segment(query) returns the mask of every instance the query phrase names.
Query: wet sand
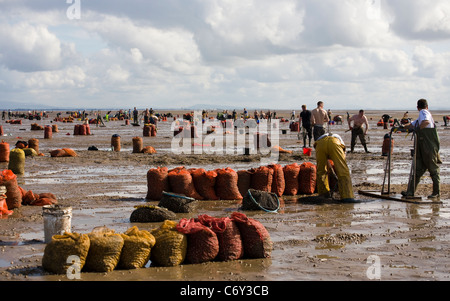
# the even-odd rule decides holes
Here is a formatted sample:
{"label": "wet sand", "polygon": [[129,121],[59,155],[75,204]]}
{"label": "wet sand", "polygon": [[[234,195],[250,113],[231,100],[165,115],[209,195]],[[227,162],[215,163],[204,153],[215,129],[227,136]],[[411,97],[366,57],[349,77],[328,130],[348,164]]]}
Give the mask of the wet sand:
{"label": "wet sand", "polygon": [[[282,207],[278,213],[268,213],[261,211],[244,211],[247,215],[262,222],[269,232],[275,245],[270,259],[245,259],[228,262],[211,262],[203,264],[185,264],[175,267],[148,267],[136,270],[115,270],[109,273],[81,273],[81,280],[160,281],[184,280],[225,281],[369,280],[373,257],[380,260],[381,280],[448,280],[450,275],[450,216],[449,143],[450,129],[443,127],[442,116],[450,112],[433,112],[441,140],[441,203],[413,204],[356,195],[360,203],[344,204],[337,202],[316,203],[303,196],[282,198]],[[18,177],[18,183],[23,188],[37,193],[50,192],[56,195],[59,203],[73,207],[72,232],[88,233],[97,226],[106,226],[120,233],[135,225],[142,229],[150,230],[159,227],[159,223],[132,223],[128,220],[135,205],[144,204],[147,190],[146,174],[149,169],[158,166],[176,167],[180,166],[210,169],[230,167],[236,170],[258,167],[261,163],[261,155],[174,155],[170,149],[172,137],[170,117],[167,122],[159,122],[157,137],[144,137],[142,126],[125,125],[125,121],[108,121],[105,128],[91,125],[92,136],[73,136],[74,125],[82,123],[76,119],[73,123],[51,122],[56,112],[52,112],[49,119],[37,121],[24,120],[22,126],[2,123],[6,136],[1,138],[12,146],[19,140],[38,138],[40,150],[45,156],[27,157],[24,175]],[[45,246],[43,225],[42,206],[21,206],[9,217],[0,219],[0,280],[19,281],[50,280],[68,280],[65,275],[51,275],[42,269],[41,262]],[[388,131],[376,125],[383,112],[366,112],[370,120],[370,154],[365,154],[358,140],[355,153],[347,155],[355,193],[359,190],[381,191],[386,158],[381,156],[382,139]],[[406,188],[411,162],[410,149],[412,145],[411,137],[403,133],[395,133],[395,150],[392,161],[391,191],[398,193]],[[280,154],[279,163],[285,165],[295,162],[315,161],[315,152],[309,157],[304,156],[297,134],[287,130],[287,134],[280,133],[280,146],[293,154]],[[229,215],[240,208],[239,201],[201,201],[197,211],[189,214],[177,214],[178,219],[205,214],[220,217]],[[135,135],[143,138],[144,146],[153,146],[158,152],[154,154],[132,154],[132,139]],[[59,131],[50,139],[44,139],[44,131],[30,131],[32,122],[44,125],[57,124]],[[60,148],[72,148],[78,153],[78,157],[50,158],[49,151]],[[343,125],[332,125],[330,129],[344,138],[346,145],[350,144],[350,135],[345,121]],[[431,191],[431,181],[427,173],[419,187],[418,195],[426,197]],[[111,137],[114,133],[121,135],[122,147],[120,152],[111,151]],[[393,117],[401,118],[404,112],[390,112]],[[278,116],[289,118],[290,112],[278,112]],[[100,151],[87,151],[94,144]],[[280,129],[288,129],[289,123],[282,123]],[[2,170],[7,168],[7,163],[0,163]],[[345,117],[347,112],[333,112]],[[410,117],[416,118],[418,113],[410,113]],[[184,112],[173,112],[175,116]]]}

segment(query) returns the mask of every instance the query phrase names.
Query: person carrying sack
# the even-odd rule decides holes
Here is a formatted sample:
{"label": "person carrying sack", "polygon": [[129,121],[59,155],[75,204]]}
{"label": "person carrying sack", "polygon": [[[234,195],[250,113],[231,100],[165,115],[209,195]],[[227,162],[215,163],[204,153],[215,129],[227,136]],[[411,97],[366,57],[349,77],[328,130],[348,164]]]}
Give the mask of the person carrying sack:
{"label": "person carrying sack", "polygon": [[408,185],[408,190],[401,193],[404,196],[414,196],[421,178],[428,169],[432,181],[433,193],[427,197],[430,199],[439,198],[440,196],[440,170],[439,166],[440,160],[439,154],[440,146],[440,141],[435,124],[434,120],[428,109],[428,102],[424,98],[417,101],[417,108],[419,112],[419,118],[410,124],[409,130],[415,132],[417,142],[415,152],[416,157],[415,166],[415,174],[414,185]]}

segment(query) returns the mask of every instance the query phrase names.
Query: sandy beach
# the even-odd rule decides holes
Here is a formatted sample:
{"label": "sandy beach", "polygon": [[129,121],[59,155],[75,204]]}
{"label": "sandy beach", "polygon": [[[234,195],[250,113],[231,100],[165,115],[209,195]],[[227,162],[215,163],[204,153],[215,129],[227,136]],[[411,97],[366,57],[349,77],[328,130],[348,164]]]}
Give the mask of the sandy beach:
{"label": "sandy beach", "polygon": [[[376,125],[385,111],[366,111],[370,124],[368,147],[371,153],[365,154],[358,140],[354,153],[346,155],[356,196],[360,202],[353,204],[334,202],[320,203],[309,201],[302,196],[281,198],[281,209],[276,213],[257,211],[245,211],[247,215],[260,221],[268,230],[274,245],[271,257],[264,259],[244,259],[228,262],[211,262],[200,264],[184,264],[174,267],[149,267],[133,270],[117,270],[107,273],[82,273],[81,280],[92,281],[132,281],[139,280],[158,281],[195,280],[208,281],[271,281],[336,280],[363,281],[372,280],[368,274],[375,258],[379,259],[381,281],[406,280],[449,280],[450,274],[450,176],[450,127],[444,126],[442,117],[450,113],[431,110],[436,121],[441,142],[441,199],[433,204],[426,198],[431,192],[431,181],[427,172],[419,187],[417,195],[423,196],[423,203],[411,203],[373,198],[358,194],[359,190],[381,191],[385,173],[386,157],[380,156],[384,135],[390,131]],[[158,228],[160,223],[131,223],[129,218],[136,205],[149,203],[145,200],[147,189],[146,175],[148,170],[157,166],[213,169],[229,167],[235,170],[248,169],[261,166],[263,155],[221,154],[174,154],[170,147],[173,137],[172,118],[158,122],[157,137],[143,137],[143,123],[136,127],[121,120],[105,122],[105,127],[90,124],[91,136],[74,136],[74,126],[83,122],[77,119],[70,123],[54,121],[57,111],[52,111],[47,119],[35,120],[22,119],[22,124],[11,124],[1,120],[5,136],[1,138],[13,147],[18,140],[39,139],[39,147],[44,156],[26,157],[25,174],[18,177],[18,184],[25,189],[38,193],[50,192],[57,196],[59,204],[72,207],[72,232],[87,233],[97,226],[105,226],[121,233],[133,226],[148,230]],[[12,215],[0,219],[0,281],[69,281],[65,275],[53,275],[42,269],[42,258],[45,247],[42,210],[41,206],[21,206]],[[392,134],[395,142],[392,158],[390,190],[396,193],[406,189],[411,163],[412,137],[400,132]],[[279,154],[278,163],[284,165],[308,161],[315,162],[315,150],[310,157],[303,154],[303,142],[298,139],[297,132],[289,131],[289,122],[282,122],[279,129],[279,146],[293,153]],[[205,214],[222,217],[239,210],[240,202],[233,200],[201,201],[196,212],[176,215],[178,219]],[[133,154],[132,137],[142,137],[144,146],[153,146],[157,154]],[[44,130],[30,130],[33,123],[58,126],[58,133],[53,133],[51,139],[44,139]],[[348,126],[344,120],[343,124],[330,125],[330,130],[342,136],[349,147],[351,134],[347,132]],[[48,152],[61,148],[70,148],[77,152],[77,157],[54,158]],[[121,152],[111,151],[111,136],[121,135]],[[276,116],[289,119],[290,111],[280,111]],[[400,119],[404,112],[387,112],[394,118]],[[184,111],[171,111],[180,120]],[[415,120],[419,113],[410,111],[409,116]],[[0,163],[1,170],[7,169],[8,163]],[[89,146],[96,146],[99,151],[88,151]],[[346,117],[346,111],[332,113]],[[215,116],[216,112],[209,112],[210,116]],[[358,109],[348,112],[356,114]]]}

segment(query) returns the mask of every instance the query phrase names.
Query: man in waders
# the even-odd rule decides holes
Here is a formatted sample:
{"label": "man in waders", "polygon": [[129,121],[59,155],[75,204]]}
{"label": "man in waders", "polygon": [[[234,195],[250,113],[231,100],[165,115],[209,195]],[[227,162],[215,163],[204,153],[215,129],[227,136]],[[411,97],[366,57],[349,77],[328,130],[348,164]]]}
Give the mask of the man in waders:
{"label": "man in waders", "polygon": [[408,185],[408,191],[402,191],[402,196],[412,196],[414,195],[421,178],[428,169],[433,185],[433,192],[428,198],[436,198],[440,197],[440,177],[439,160],[440,141],[433,118],[428,109],[428,104],[426,99],[420,99],[417,103],[417,108],[419,112],[419,118],[410,124],[409,130],[415,132],[417,141],[415,151],[416,158],[415,161],[415,176],[413,185]]}
{"label": "man in waders", "polygon": [[[352,153],[354,152],[354,148],[356,144],[356,139],[358,136],[363,146],[366,153],[370,153],[367,148],[365,137],[367,134],[369,127],[368,121],[366,116],[364,114],[364,110],[359,110],[359,114],[355,115],[350,118],[348,118],[348,124],[352,134],[351,135],[351,148],[350,152]],[[365,130],[363,130],[363,125],[365,125]],[[351,125],[352,120],[353,122],[353,128]]]}
{"label": "man in waders", "polygon": [[334,168],[338,179],[338,188],[341,200],[344,202],[354,202],[354,195],[350,173],[345,156],[345,144],[340,136],[336,134],[324,134],[315,142],[314,146],[316,150],[317,170],[317,188],[320,197],[330,198],[331,196],[328,178],[328,160],[332,160],[334,164]]}

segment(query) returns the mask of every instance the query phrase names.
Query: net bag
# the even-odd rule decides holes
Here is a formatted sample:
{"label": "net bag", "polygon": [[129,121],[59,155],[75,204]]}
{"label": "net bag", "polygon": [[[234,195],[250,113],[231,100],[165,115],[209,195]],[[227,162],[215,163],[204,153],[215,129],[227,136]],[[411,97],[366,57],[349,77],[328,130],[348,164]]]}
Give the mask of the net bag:
{"label": "net bag", "polygon": [[272,186],[273,176],[274,170],[266,166],[261,166],[256,169],[255,169],[253,174],[251,178],[251,188],[256,189],[254,190],[269,191],[270,193]]}
{"label": "net bag", "polygon": [[244,257],[249,258],[267,258],[271,256],[271,252],[273,248],[273,244],[271,240],[268,232],[264,226],[258,221],[252,218],[248,218],[245,214],[237,212],[233,212],[230,218],[236,222],[240,232],[243,243],[244,249]]}
{"label": "net bag", "polygon": [[152,266],[165,266],[167,267],[180,265],[185,259],[187,248],[187,239],[186,235],[177,231],[176,228],[177,222],[167,220],[157,229],[150,232],[156,238],[156,242],[151,252],[151,262]]}
{"label": "net bag", "polygon": [[299,181],[298,176],[299,178],[300,166],[296,163],[292,163],[294,164],[286,165],[283,169],[284,176],[285,182],[285,186],[284,195],[297,195],[299,187]]}
{"label": "net bag", "polygon": [[183,194],[187,196],[198,200],[202,200],[204,198],[196,191],[192,177],[189,171],[184,168],[177,168],[170,171],[168,175],[169,179],[170,191],[180,194]]}
{"label": "net bag", "polygon": [[151,248],[155,245],[156,241],[152,234],[145,230],[140,230],[135,226],[134,226],[121,235],[124,240],[124,243],[117,268],[122,269],[136,269],[144,267],[150,259]]}
{"label": "net bag", "polygon": [[22,201],[22,191],[17,182],[17,176],[10,170],[3,170],[1,174],[0,181],[0,186],[6,186],[6,201],[8,209],[10,210],[21,207]]}
{"label": "net bag", "polygon": [[179,222],[175,229],[181,233],[186,234],[187,238],[187,247],[185,261],[193,264],[197,263],[201,263],[211,261],[215,259],[219,252],[219,242],[216,234],[212,230],[201,223],[192,218],[190,219],[183,218]]}
{"label": "net bag", "polygon": [[237,171],[238,177],[238,189],[242,197],[243,196],[244,196],[250,188],[251,182],[251,177],[254,171],[254,169],[250,169],[252,170],[241,170]]}
{"label": "net bag", "polygon": [[[48,272],[56,274],[65,274],[68,272],[68,268],[72,268],[79,273],[83,267],[84,267],[90,246],[90,240],[87,234],[71,233],[66,232],[62,235],[53,235],[51,241],[45,246],[44,253],[42,260],[42,267]],[[80,260],[75,263],[71,262],[67,263],[69,256],[77,256]]]}
{"label": "net bag", "polygon": [[10,151],[10,156],[8,165],[8,169],[11,170],[14,174],[19,175],[23,175],[25,172],[25,153],[22,149],[16,148]]}
{"label": "net bag", "polygon": [[237,183],[238,181],[238,176],[236,172],[232,169],[227,167],[223,169],[216,169],[217,174],[215,191],[217,196],[222,200],[242,200],[242,196],[239,191]]}
{"label": "net bag", "polygon": [[280,197],[284,194],[285,186],[285,182],[283,168],[281,165],[277,164],[273,164],[268,167],[274,170],[272,182],[271,192],[276,194],[279,198]]}
{"label": "net bag", "polygon": [[197,207],[198,202],[194,198],[186,197],[188,196],[173,193],[163,192],[163,196],[158,204],[159,207],[163,207],[175,213],[189,213],[194,211]]}
{"label": "net bag", "polygon": [[139,206],[135,206],[136,209],[131,213],[130,218],[130,222],[146,223],[153,222],[162,222],[166,220],[171,220],[176,218],[176,214],[168,209],[152,205],[141,205]]}
{"label": "net bag", "polygon": [[10,147],[9,143],[2,141],[0,144],[0,162],[7,162],[9,161],[10,153]]}
{"label": "net bag", "polygon": [[222,261],[228,261],[240,259],[244,255],[244,250],[242,241],[239,229],[235,222],[228,217],[219,218],[213,217],[205,214],[197,216],[198,221],[209,228],[216,233],[219,243],[219,251],[216,259]]}
{"label": "net bag", "polygon": [[217,176],[217,172],[213,171],[207,171],[201,168],[195,170],[191,173],[196,191],[204,198],[202,199],[211,200],[217,200],[219,199],[215,191],[215,185]]}
{"label": "net bag", "polygon": [[264,191],[257,190],[253,189],[249,189],[247,193],[244,197],[242,203],[241,210],[262,210],[268,212],[277,212],[280,206],[280,202],[276,194]]}
{"label": "net bag", "polygon": [[115,269],[119,261],[123,245],[124,245],[124,240],[120,234],[114,233],[114,230],[111,230],[105,227],[101,227],[99,230],[95,229],[90,233],[88,234],[90,241],[90,245],[89,250],[84,267],[85,271],[98,272],[109,272]]}
{"label": "net bag", "polygon": [[132,140],[133,145],[133,149],[132,153],[141,153],[143,149],[143,139],[140,137],[133,137]]}
{"label": "net bag", "polygon": [[164,191],[169,191],[169,187],[168,168],[166,167],[156,167],[158,168],[150,169],[147,173],[147,185],[148,191],[145,199],[152,200],[160,200]]}
{"label": "net bag", "polygon": [[316,186],[316,165],[310,162],[305,162],[300,165],[299,179],[299,194],[306,194],[310,195],[314,193]]}

